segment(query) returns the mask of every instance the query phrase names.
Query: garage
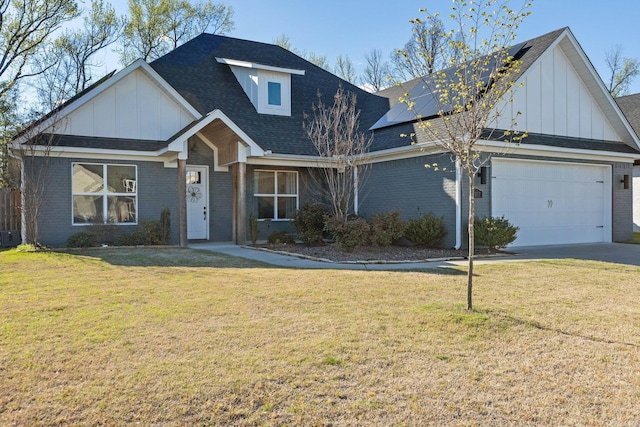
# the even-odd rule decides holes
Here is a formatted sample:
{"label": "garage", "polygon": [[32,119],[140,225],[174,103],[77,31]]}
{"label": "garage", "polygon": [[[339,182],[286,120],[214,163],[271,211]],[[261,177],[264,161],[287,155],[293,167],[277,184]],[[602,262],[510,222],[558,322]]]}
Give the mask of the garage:
{"label": "garage", "polygon": [[611,242],[611,166],[576,163],[537,161],[514,159],[497,159],[493,158],[491,172],[492,216],[504,216],[513,224],[520,228],[517,239],[511,246],[527,246],[606,242]]}

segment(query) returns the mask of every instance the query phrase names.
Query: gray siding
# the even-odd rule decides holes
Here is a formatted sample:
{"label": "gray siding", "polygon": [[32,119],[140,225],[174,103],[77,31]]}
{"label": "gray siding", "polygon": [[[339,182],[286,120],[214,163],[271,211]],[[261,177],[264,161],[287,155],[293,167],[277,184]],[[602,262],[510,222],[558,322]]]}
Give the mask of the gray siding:
{"label": "gray siding", "polygon": [[[612,169],[612,184],[613,188],[612,195],[612,235],[613,241],[622,242],[627,241],[632,239],[634,226],[633,217],[633,164],[615,163]],[[626,190],[621,182],[625,174],[629,176],[629,188]]]}
{"label": "gray siding", "polygon": [[[78,232],[88,230],[86,225],[72,225],[71,167],[73,162],[90,163],[125,164],[136,165],[138,176],[138,221],[146,219],[158,220],[162,208],[169,207],[171,214],[171,236],[172,242],[176,242],[178,237],[178,216],[177,203],[175,195],[177,182],[176,169],[164,168],[163,163],[149,162],[118,161],[95,159],[74,159],[50,157],[46,159],[39,158],[32,162],[25,162],[25,171],[28,177],[31,167],[41,168],[45,172],[44,191],[39,219],[39,239],[41,243],[50,246],[63,246],[70,236]],[[121,229],[126,232],[131,231],[134,225],[120,225]]]}
{"label": "gray siding", "polygon": [[[455,165],[448,154],[441,154],[372,164],[367,172],[361,186],[360,197],[360,215],[368,217],[374,214],[390,212],[398,210],[404,220],[424,214],[430,213],[436,216],[443,216],[448,234],[442,241],[442,247],[451,247],[455,246],[456,181]],[[433,163],[437,163],[439,170],[435,170]],[[430,168],[424,167],[431,164]]]}
{"label": "gray siding", "polygon": [[[299,207],[305,203],[315,201],[319,201],[320,195],[313,191],[309,176],[309,171],[305,168],[279,167],[269,166],[247,165],[247,190],[246,194],[247,218],[251,212],[257,217],[257,201],[254,195],[255,191],[254,184],[254,170],[271,170],[294,171],[298,171],[298,193]],[[282,220],[276,221],[259,221],[259,235],[258,240],[267,240],[269,235],[276,232],[285,231],[296,234],[296,230],[291,221]],[[250,231],[249,224],[247,224],[247,240],[250,240]]]}

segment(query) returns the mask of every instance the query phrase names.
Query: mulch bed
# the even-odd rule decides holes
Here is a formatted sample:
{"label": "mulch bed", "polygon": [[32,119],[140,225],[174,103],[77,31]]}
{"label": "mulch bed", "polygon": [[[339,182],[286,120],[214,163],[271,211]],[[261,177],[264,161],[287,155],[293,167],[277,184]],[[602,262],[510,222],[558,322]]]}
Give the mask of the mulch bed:
{"label": "mulch bed", "polygon": [[302,244],[267,244],[265,245],[257,245],[256,248],[287,253],[313,259],[327,260],[335,262],[394,262],[411,261],[415,262],[420,261],[438,259],[457,259],[466,257],[468,254],[466,250],[398,246],[380,247],[375,247],[371,246],[355,248],[353,252],[345,252],[340,249],[334,244],[330,244],[319,246],[309,246]]}

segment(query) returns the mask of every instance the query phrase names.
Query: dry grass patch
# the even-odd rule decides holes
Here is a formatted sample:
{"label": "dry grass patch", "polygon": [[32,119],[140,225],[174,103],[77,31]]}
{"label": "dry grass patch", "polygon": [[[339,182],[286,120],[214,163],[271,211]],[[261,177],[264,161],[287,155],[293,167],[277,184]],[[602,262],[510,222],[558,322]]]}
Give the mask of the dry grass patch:
{"label": "dry grass patch", "polygon": [[443,425],[558,425],[628,425],[640,422],[640,307],[640,268],[601,263],[572,261],[510,263],[477,266],[475,301],[479,310],[470,314],[464,310],[465,280],[458,270],[409,272],[304,271],[269,268],[250,262],[196,250],[91,250],[77,254],[0,252],[0,425],[118,425],[138,423],[142,425]]}

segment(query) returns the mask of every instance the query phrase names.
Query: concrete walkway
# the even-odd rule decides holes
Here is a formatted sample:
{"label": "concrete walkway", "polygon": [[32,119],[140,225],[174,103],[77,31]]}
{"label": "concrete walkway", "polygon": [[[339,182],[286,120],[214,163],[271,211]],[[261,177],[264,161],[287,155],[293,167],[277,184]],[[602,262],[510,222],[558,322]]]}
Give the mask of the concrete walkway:
{"label": "concrete walkway", "polygon": [[[302,269],[337,269],[360,270],[410,270],[462,266],[466,265],[467,260],[440,261],[413,263],[389,264],[373,264],[329,263],[317,261],[242,247],[227,243],[190,243],[189,248],[207,250],[258,261],[280,267]],[[612,243],[593,244],[523,247],[510,249],[515,255],[484,258],[478,258],[474,263],[479,264],[497,262],[508,262],[528,260],[559,259],[567,259],[571,258],[600,261],[640,266],[640,245]]]}

